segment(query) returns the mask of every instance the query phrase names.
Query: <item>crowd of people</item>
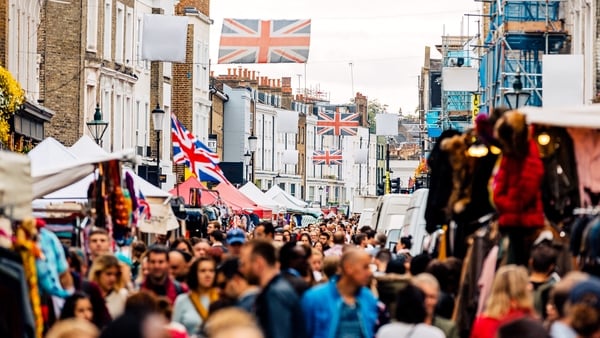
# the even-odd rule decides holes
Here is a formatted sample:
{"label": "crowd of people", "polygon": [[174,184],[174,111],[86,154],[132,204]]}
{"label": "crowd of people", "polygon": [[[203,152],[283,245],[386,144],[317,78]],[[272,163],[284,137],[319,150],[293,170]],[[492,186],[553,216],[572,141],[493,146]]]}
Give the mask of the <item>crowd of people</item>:
{"label": "crowd of people", "polygon": [[424,253],[411,257],[411,237],[405,237],[390,247],[385,247],[386,237],[367,227],[357,228],[357,219],[340,216],[302,228],[264,221],[250,228],[241,223],[223,225],[216,221],[210,223],[207,230],[208,238],[174,238],[160,234],[151,245],[135,241],[128,252],[113,252],[109,234],[102,228],[94,228],[88,236],[87,256],[75,248],[67,249],[68,277],[60,281],[75,290],[62,304],[56,304],[56,319],[48,328],[46,338],[146,337],[151,338],[217,337],[222,338],[342,337],[382,338],[393,337],[456,338],[553,337],[557,338],[600,337],[600,280],[580,272],[571,272],[561,278],[555,273],[556,253],[551,245],[541,243],[532,248],[529,266],[505,265],[496,270],[492,285],[483,286],[476,318],[468,332],[460,332],[453,320],[461,276],[461,261],[454,258],[441,260]]}

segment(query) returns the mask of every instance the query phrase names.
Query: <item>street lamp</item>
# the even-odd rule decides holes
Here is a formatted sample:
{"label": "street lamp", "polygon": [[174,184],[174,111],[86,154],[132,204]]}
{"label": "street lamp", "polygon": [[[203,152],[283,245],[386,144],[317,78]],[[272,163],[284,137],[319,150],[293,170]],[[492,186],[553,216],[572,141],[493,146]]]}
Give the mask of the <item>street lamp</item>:
{"label": "street lamp", "polygon": [[526,104],[528,100],[531,95],[528,91],[523,91],[523,84],[521,80],[521,74],[520,69],[518,69],[512,86],[513,90],[509,92],[505,93],[505,97],[510,109],[517,109],[522,106]]}
{"label": "street lamp", "polygon": [[246,169],[246,177],[247,181],[250,181],[250,178],[249,165],[251,161],[252,154],[248,151],[246,151],[246,153],[244,155],[244,161]]}
{"label": "street lamp", "polygon": [[156,108],[152,110],[151,114],[152,116],[154,129],[156,132],[156,143],[157,151],[156,174],[156,186],[160,188],[161,184],[160,175],[160,133],[163,127],[163,120],[165,115],[165,111],[161,109],[158,102]]}
{"label": "street lamp", "polygon": [[103,120],[102,113],[100,109],[99,104],[96,104],[95,112],[92,120],[85,122],[92,136],[97,144],[101,146],[102,145],[101,141],[104,134],[108,126],[108,122]]}
{"label": "street lamp", "polygon": [[322,204],[323,200],[323,187],[321,186],[318,188],[319,192],[319,206],[321,207],[323,203]]}
{"label": "street lamp", "polygon": [[281,177],[280,173],[276,173],[278,174],[274,177],[273,182],[274,180],[274,185],[280,186],[279,185],[279,180],[282,176]]}
{"label": "street lamp", "polygon": [[250,162],[252,170],[251,174],[249,171],[248,176],[248,180],[253,182],[254,178],[255,169],[254,164],[254,153],[256,152],[258,144],[258,138],[253,134],[251,134],[248,138],[248,144],[250,155]]}

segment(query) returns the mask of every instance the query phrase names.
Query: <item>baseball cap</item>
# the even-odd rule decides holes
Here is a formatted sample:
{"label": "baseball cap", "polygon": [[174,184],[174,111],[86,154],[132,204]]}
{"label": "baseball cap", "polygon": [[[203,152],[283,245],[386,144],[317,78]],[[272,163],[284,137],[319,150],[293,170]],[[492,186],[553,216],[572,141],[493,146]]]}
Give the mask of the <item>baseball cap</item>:
{"label": "baseball cap", "polygon": [[242,244],[246,242],[246,237],[244,231],[238,228],[235,228],[227,232],[227,241],[229,245],[236,244]]}
{"label": "baseball cap", "polygon": [[600,310],[600,279],[592,277],[587,280],[579,283],[574,286],[569,295],[569,301],[573,304],[585,303],[599,310]]}

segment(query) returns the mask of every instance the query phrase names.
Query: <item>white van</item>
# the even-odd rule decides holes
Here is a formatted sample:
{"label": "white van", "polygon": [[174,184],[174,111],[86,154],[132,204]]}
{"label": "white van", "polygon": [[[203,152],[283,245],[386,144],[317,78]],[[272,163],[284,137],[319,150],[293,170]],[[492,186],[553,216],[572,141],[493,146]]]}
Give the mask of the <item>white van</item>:
{"label": "white van", "polygon": [[428,189],[424,188],[415,191],[412,195],[404,220],[402,232],[403,236],[411,235],[413,243],[411,250],[411,255],[416,255],[422,253],[424,249],[424,241],[427,236],[425,214],[428,195]]}
{"label": "white van", "polygon": [[408,208],[411,197],[411,195],[401,194],[389,194],[379,198],[371,226],[371,227],[378,232],[387,234],[388,228],[393,227],[397,228],[403,225],[405,215]]}
{"label": "white van", "polygon": [[359,229],[363,227],[364,226],[371,226],[375,210],[374,208],[364,208],[360,214],[360,216],[357,228]]}

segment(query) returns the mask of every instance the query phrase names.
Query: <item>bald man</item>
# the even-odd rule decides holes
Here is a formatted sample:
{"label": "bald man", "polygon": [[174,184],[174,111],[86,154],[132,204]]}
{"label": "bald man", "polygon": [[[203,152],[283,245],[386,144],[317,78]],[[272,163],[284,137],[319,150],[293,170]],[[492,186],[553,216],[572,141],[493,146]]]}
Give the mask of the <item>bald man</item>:
{"label": "bald man", "polygon": [[184,252],[177,250],[173,250],[169,252],[169,269],[171,277],[179,282],[185,282],[189,269],[188,263],[191,258],[188,254],[189,260]]}
{"label": "bald man", "polygon": [[373,337],[378,316],[377,300],[368,288],[372,275],[370,267],[371,257],[367,252],[356,248],[349,248],[341,255],[340,268],[341,273],[339,278],[333,278],[330,282],[315,287],[307,291],[302,298],[302,307],[308,336],[316,338],[329,337],[331,332],[335,332],[337,337],[353,337],[368,338]]}

